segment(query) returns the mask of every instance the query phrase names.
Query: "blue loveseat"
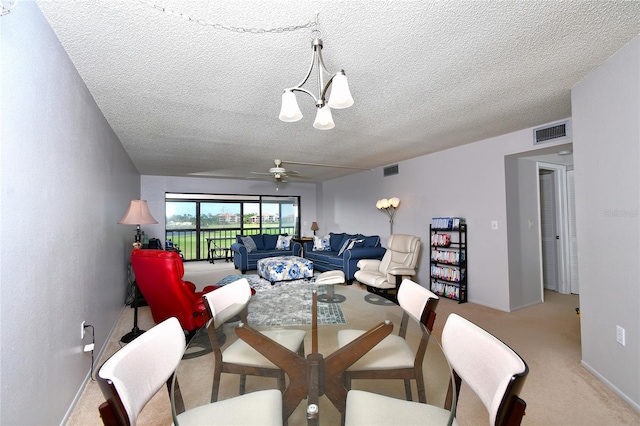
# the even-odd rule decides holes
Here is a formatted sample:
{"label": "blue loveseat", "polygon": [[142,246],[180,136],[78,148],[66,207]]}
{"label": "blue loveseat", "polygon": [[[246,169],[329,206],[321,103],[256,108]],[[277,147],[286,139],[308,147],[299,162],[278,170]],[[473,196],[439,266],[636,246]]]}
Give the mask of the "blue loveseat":
{"label": "blue loveseat", "polygon": [[301,245],[297,242],[291,241],[289,250],[276,249],[276,245],[279,235],[265,234],[258,234],[249,236],[254,242],[257,250],[249,251],[241,239],[248,236],[236,235],[236,242],[230,246],[233,253],[233,259],[235,268],[241,270],[242,274],[245,274],[247,270],[253,270],[257,269],[257,264],[258,260],[269,257],[299,255],[301,250]]}
{"label": "blue loveseat", "polygon": [[[354,235],[343,233],[329,233],[330,250],[313,250],[314,242],[304,242],[304,257],[312,261],[314,265],[314,271],[318,271],[322,272],[334,270],[340,270],[344,272],[346,281],[350,283],[354,280],[354,274],[358,269],[356,265],[360,259],[376,259],[381,260],[387,250],[381,246],[379,236],[366,236],[359,234]],[[355,241],[353,248],[345,249],[343,253],[339,254],[341,247],[349,240]]]}

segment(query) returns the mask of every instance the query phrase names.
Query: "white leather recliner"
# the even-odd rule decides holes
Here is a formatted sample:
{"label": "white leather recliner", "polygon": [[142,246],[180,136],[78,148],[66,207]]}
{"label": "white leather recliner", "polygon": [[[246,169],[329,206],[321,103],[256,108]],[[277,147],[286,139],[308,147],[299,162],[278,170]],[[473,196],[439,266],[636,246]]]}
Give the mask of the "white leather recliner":
{"label": "white leather recliner", "polygon": [[389,237],[386,253],[381,260],[371,259],[361,259],[357,264],[359,270],[354,275],[356,280],[367,286],[369,291],[380,294],[388,299],[390,290],[398,289],[403,279],[416,275],[416,268],[421,246],[420,238],[415,236],[403,234],[394,234]]}

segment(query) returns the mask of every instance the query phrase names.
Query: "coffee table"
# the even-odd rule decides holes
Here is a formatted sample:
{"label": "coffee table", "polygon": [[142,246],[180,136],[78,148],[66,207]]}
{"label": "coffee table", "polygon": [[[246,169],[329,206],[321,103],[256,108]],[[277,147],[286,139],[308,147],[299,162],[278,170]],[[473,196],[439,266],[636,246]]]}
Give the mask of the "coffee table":
{"label": "coffee table", "polygon": [[257,263],[257,271],[259,276],[269,281],[273,284],[276,282],[282,281],[311,278],[313,277],[313,264],[310,260],[296,256],[279,256],[260,259]]}

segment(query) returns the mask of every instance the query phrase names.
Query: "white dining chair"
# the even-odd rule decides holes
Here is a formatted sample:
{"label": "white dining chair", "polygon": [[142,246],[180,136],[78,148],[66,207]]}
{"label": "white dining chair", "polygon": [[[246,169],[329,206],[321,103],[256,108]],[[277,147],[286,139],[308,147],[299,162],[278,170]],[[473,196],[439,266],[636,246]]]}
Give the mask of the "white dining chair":
{"label": "white dining chair", "polygon": [[[104,424],[108,426],[124,426],[135,425],[139,414],[152,397],[166,384],[169,389],[175,371],[181,361],[185,348],[185,335],[179,322],[174,316],[155,326],[118,351],[103,364],[98,373],[98,383],[106,401],[100,405],[99,411]],[[283,425],[282,394],[277,390],[265,390],[205,405],[177,415],[178,423],[182,425]]]}
{"label": "white dining chair", "polygon": [[[399,304],[403,309],[403,316],[398,334],[388,336],[345,371],[345,386],[350,389],[352,379],[404,379],[405,391],[407,400],[412,400],[410,380],[415,379],[419,402],[426,403],[426,397],[423,373],[423,362],[432,328],[436,317],[435,311],[440,298],[429,290],[406,278],[401,284],[397,294]],[[410,321],[415,321],[421,330],[419,343],[415,353],[410,343],[405,339]],[[343,347],[365,332],[364,331],[347,329],[338,331],[338,347]]]}
{"label": "white dining chair", "polygon": [[365,425],[369,426],[394,424],[415,425],[447,424],[452,409],[456,408],[462,380],[475,392],[488,411],[490,425],[501,426],[520,425],[527,404],[519,396],[529,371],[526,362],[514,351],[501,341],[480,327],[453,312],[446,321],[442,335],[442,345],[444,353],[451,365],[456,398],[452,399],[452,389],[450,385],[447,401],[455,400],[455,404],[445,404],[444,408],[438,406],[403,400],[357,390],[349,391],[346,405],[345,426]]}
{"label": "white dining chair", "polygon": [[[243,340],[238,339],[223,350],[219,344],[214,331],[220,328],[228,320],[239,314],[243,314],[243,320],[246,324],[246,308],[251,296],[251,290],[247,280],[243,278],[203,295],[203,298],[211,319],[207,326],[215,360],[211,402],[217,401],[222,373],[240,374],[239,395],[245,394],[246,375],[273,377],[277,379],[278,388],[283,394],[285,390],[285,372],[279,368]],[[281,328],[261,331],[263,334],[288,349],[299,354],[304,357],[304,341],[307,331]]]}

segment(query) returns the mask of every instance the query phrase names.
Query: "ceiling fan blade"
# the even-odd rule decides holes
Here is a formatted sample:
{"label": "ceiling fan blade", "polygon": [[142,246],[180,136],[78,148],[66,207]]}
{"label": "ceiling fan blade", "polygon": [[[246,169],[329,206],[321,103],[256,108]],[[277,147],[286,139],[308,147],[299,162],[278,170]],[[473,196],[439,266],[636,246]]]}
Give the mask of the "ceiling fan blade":
{"label": "ceiling fan blade", "polygon": [[374,169],[365,168],[350,166],[335,165],[316,163],[302,162],[290,161],[286,160],[282,160],[280,161],[284,164],[288,163],[289,164],[294,164],[310,166],[322,167],[335,168],[351,169],[358,170],[372,170]]}
{"label": "ceiling fan blade", "polygon": [[312,179],[308,176],[307,176],[299,174],[288,174],[287,177],[295,179],[301,179],[303,180]]}
{"label": "ceiling fan blade", "polygon": [[273,173],[261,172],[256,172],[253,171],[249,173],[260,175],[270,175]]}

